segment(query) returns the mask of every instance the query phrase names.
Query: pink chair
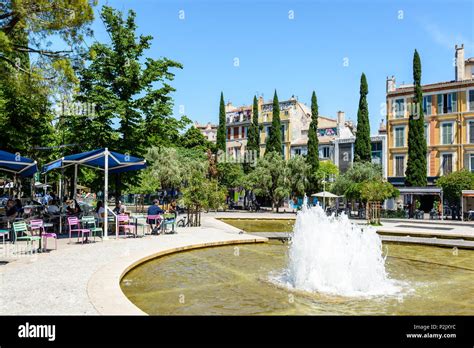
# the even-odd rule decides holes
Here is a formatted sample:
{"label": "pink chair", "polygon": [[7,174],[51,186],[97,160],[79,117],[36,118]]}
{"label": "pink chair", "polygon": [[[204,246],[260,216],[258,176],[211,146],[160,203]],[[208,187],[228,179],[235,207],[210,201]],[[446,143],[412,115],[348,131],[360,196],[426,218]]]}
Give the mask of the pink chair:
{"label": "pink chair", "polygon": [[[163,218],[161,215],[147,215],[147,221],[150,226],[151,231],[152,235],[155,228],[156,228],[156,233],[159,234],[159,229],[160,229]],[[153,227],[153,224],[155,224],[155,227]]]}
{"label": "pink chair", "polygon": [[135,225],[130,223],[130,219],[129,215],[125,214],[119,214],[117,217],[118,221],[119,233],[120,235],[120,230],[123,229],[125,236],[126,238],[127,236],[127,230],[133,234],[135,238],[136,236],[136,227]]}
{"label": "pink chair", "polygon": [[47,250],[47,238],[54,238],[55,240],[55,248],[57,251],[57,235],[54,233],[46,232],[44,227],[44,223],[43,220],[39,219],[32,219],[34,220],[30,220],[30,229],[32,233],[35,231],[40,231],[43,239],[44,245],[43,249]]}
{"label": "pink chair", "polygon": [[86,234],[86,239],[90,234],[90,229],[87,229],[81,228],[80,220],[76,217],[68,217],[69,233],[69,239],[71,239],[71,235],[74,231],[78,233],[78,237],[77,241],[79,242],[79,236],[82,236],[82,243],[84,243],[84,237]]}

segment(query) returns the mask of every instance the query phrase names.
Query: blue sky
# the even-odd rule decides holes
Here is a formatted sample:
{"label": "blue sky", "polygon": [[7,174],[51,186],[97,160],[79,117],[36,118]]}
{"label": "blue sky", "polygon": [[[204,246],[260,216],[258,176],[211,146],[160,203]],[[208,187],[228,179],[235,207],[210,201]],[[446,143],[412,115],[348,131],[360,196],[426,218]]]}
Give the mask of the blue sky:
{"label": "blue sky", "polygon": [[[369,85],[368,99],[371,124],[371,134],[375,134],[382,117],[380,105],[385,103],[385,83],[387,75],[395,75],[398,84],[412,82],[412,60],[414,49],[418,49],[422,62],[422,84],[454,80],[454,45],[464,43],[466,58],[474,55],[474,2],[466,0],[442,1],[379,1],[344,1],[232,0],[183,1],[159,0],[100,0],[96,13],[104,3],[123,11],[134,10],[137,16],[138,33],[154,36],[152,47],[146,54],[152,58],[165,57],[181,62],[185,68],[176,71],[176,78],[171,84],[176,88],[174,114],[180,116],[180,105],[184,106],[184,112],[192,121],[217,123],[220,91],[224,92],[225,102],[230,101],[235,105],[250,104],[254,94],[263,94],[265,100],[271,99],[276,88],[281,101],[295,95],[302,102],[309,104],[312,90],[317,92],[320,115],[335,117],[338,110],[344,110],[348,119],[356,120],[359,94],[360,74],[365,71]],[[107,42],[109,38],[98,15],[93,26],[96,39]],[[234,67],[237,58],[240,64]]]}

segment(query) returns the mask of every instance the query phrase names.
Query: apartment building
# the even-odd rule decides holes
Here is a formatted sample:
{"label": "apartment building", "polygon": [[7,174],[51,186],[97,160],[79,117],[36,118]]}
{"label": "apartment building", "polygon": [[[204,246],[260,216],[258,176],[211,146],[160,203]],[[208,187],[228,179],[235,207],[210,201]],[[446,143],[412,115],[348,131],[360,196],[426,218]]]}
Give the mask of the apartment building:
{"label": "apartment building", "polygon": [[[305,104],[300,102],[293,96],[289,100],[281,101],[280,106],[281,131],[282,135],[282,154],[286,160],[294,156],[307,154],[308,131],[311,120],[311,109]],[[246,106],[236,107],[229,103],[226,106],[227,152],[235,157],[243,154],[246,149],[248,128],[252,120],[252,105]],[[320,160],[330,160],[334,161],[334,139],[347,138],[353,136],[352,129],[352,123],[345,121],[345,117],[344,112],[340,111],[336,119],[323,116],[318,116],[318,133]],[[260,132],[260,154],[264,154],[267,140],[271,130],[273,111],[273,101],[264,102],[261,96],[258,101]]]}
{"label": "apartment building", "polygon": [[217,130],[218,126],[209,122],[206,124],[199,124],[198,122],[194,122],[194,127],[200,130],[201,134],[205,136],[207,140],[211,142],[216,143],[217,135]]}
{"label": "apartment building", "polygon": [[[280,102],[280,111],[282,142],[282,154],[286,160],[290,158],[292,145],[300,143],[302,137],[307,136],[307,132],[311,118],[311,112],[307,105],[300,102],[294,96],[287,100]],[[248,128],[252,120],[252,105],[236,107],[229,102],[226,106],[227,150],[228,154],[235,156],[243,155],[246,149]],[[266,144],[270,132],[272,121],[273,105],[272,101],[265,102],[261,96],[258,100],[259,120],[261,126],[260,137],[260,152],[262,156],[265,152]]]}
{"label": "apartment building", "polygon": [[[464,46],[455,46],[455,80],[422,85],[423,97],[422,104],[425,122],[425,130],[424,134],[427,145],[427,175],[429,184],[433,184],[438,177],[464,168],[474,172],[474,58],[464,59]],[[386,85],[387,120],[388,174],[388,180],[397,185],[404,185],[404,180],[408,157],[408,121],[412,106],[414,95],[414,85],[408,85],[396,86],[395,76],[387,78]]]}

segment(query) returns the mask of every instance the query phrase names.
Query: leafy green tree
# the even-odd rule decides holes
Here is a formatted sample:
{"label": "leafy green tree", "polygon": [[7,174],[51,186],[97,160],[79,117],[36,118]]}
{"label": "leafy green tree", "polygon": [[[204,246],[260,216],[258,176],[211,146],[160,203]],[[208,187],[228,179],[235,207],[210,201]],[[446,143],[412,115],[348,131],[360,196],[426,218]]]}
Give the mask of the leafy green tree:
{"label": "leafy green tree", "polygon": [[[30,63],[29,53],[11,50],[7,52],[0,52],[0,54],[9,59],[20,62],[24,69],[13,67],[6,61],[0,59],[0,122],[2,126],[0,130],[0,145],[2,149],[12,152],[19,152],[24,156],[30,156],[44,163],[52,158],[53,153],[49,152],[39,151],[39,147],[46,147],[52,145],[55,139],[54,130],[52,126],[53,114],[49,99],[51,91],[48,85],[43,83],[44,70]],[[10,35],[10,44],[28,45],[27,31],[18,29]]]}
{"label": "leafy green tree", "polygon": [[[80,49],[84,36],[90,33],[89,25],[93,20],[93,8],[96,4],[96,0],[57,0],[53,1],[47,0],[5,0],[0,3],[0,60],[20,71],[30,74],[29,62],[21,60],[11,59],[8,53],[21,54],[35,54],[42,63],[60,61],[59,65],[67,70],[70,68],[68,56],[75,49]],[[53,37],[56,40],[60,39],[72,49],[69,50],[51,50],[49,43]],[[24,32],[29,39],[20,43],[14,38],[17,32]]]}
{"label": "leafy green tree", "polygon": [[328,160],[326,160],[320,162],[319,167],[316,173],[316,177],[320,180],[326,180],[330,178],[336,178],[339,173],[339,168],[332,162]]}
{"label": "leafy green tree", "polygon": [[220,100],[219,115],[219,123],[218,125],[216,141],[217,149],[225,153],[226,151],[226,116],[224,99],[223,92],[221,92]]}
{"label": "leafy green tree", "polygon": [[151,147],[145,156],[148,164],[148,168],[140,173],[141,181],[145,187],[156,187],[159,189],[174,189],[178,190],[185,186],[190,178],[190,173],[197,171],[206,176],[208,163],[206,157],[203,152],[194,150],[166,147]]}
{"label": "leafy green tree", "polygon": [[246,149],[249,151],[255,151],[257,160],[259,158],[260,152],[260,138],[259,134],[260,132],[260,128],[258,120],[258,101],[255,95],[253,101],[252,122],[248,129],[248,137]]}
{"label": "leafy green tree", "polygon": [[311,120],[308,133],[308,153],[306,158],[307,162],[310,166],[309,181],[309,192],[316,192],[318,189],[318,181],[317,172],[319,168],[319,151],[318,128],[318,106],[316,93],[313,90],[311,101]]}
{"label": "leafy green tree", "polygon": [[408,186],[420,186],[422,187],[427,185],[427,161],[426,157],[427,151],[427,147],[424,135],[424,117],[422,105],[422,100],[423,98],[421,84],[421,62],[417,50],[415,50],[413,60],[413,66],[414,88],[415,90],[412,110],[409,116],[408,129],[408,156],[405,184]]}
{"label": "leafy green tree", "polygon": [[226,191],[218,184],[217,180],[212,179],[210,180],[205,177],[201,171],[192,171],[187,185],[183,188],[181,201],[188,209],[188,217],[191,226],[200,226],[201,222],[201,214],[202,210],[209,210],[211,209],[216,210],[225,206]]}
{"label": "leafy green tree", "polygon": [[358,112],[357,117],[357,128],[354,153],[354,159],[356,162],[371,161],[371,152],[370,129],[369,115],[367,99],[368,90],[368,86],[366,77],[364,73],[362,73],[360,83],[360,96]]}
{"label": "leafy green tree", "polygon": [[368,209],[367,218],[369,223],[373,223],[380,224],[381,212],[381,203],[386,199],[391,198],[395,198],[399,196],[399,192],[393,185],[380,178],[376,180],[369,180],[364,182],[360,184],[361,190],[361,194],[360,196],[362,200],[368,203]]}
{"label": "leafy green tree", "polygon": [[386,199],[393,198],[399,196],[399,191],[390,183],[386,181],[381,179],[373,180],[364,181],[362,184],[361,199],[367,201],[371,201],[382,202]]}
{"label": "leafy green tree", "polygon": [[209,141],[207,139],[201,132],[197,127],[191,126],[180,138],[179,144],[185,148],[198,150],[204,152],[213,147],[213,144]]}
{"label": "leafy green tree", "polygon": [[282,156],[282,136],[281,129],[280,110],[278,98],[276,90],[275,91],[273,100],[272,121],[272,126],[271,124],[269,139],[267,140],[265,154],[269,154],[275,152]]}
{"label": "leafy green tree", "polygon": [[220,162],[217,164],[218,176],[218,180],[220,185],[229,189],[239,189],[243,186],[244,178],[244,173],[243,166],[239,163],[234,163]]}
{"label": "leafy green tree", "polygon": [[279,152],[272,151],[259,160],[255,170],[248,174],[246,182],[246,188],[251,189],[256,195],[268,197],[272,203],[272,211],[276,208],[277,211],[283,199],[290,194],[290,189],[288,179],[287,168],[286,163]]}
{"label": "leafy green tree", "polygon": [[442,188],[444,197],[450,205],[454,205],[458,206],[462,195],[462,190],[474,190],[474,174],[469,171],[465,169],[463,169],[440,177],[436,182],[437,186]]}
{"label": "leafy green tree", "polygon": [[[171,68],[183,68],[181,64],[166,58],[155,59],[149,58],[144,59],[145,51],[150,48],[152,36],[136,35],[135,11],[129,11],[127,17],[123,18],[122,13],[105,5],[100,12],[111,40],[110,44],[95,42],[84,57],[87,63],[78,69],[80,80],[80,89],[77,101],[96,104],[94,115],[81,115],[69,121],[70,136],[72,141],[84,144],[84,149],[107,147],[125,153],[141,155],[145,152],[145,146],[156,144],[157,135],[163,138],[170,134],[169,129],[157,134],[162,128],[183,126],[176,123],[171,115],[172,105],[171,93],[176,90],[168,83],[174,78]],[[133,182],[137,174],[132,172],[116,175],[115,184],[116,194],[120,195],[121,185]],[[169,144],[177,137],[176,130],[169,140]],[[118,127],[113,126],[118,120]]]}
{"label": "leafy green tree", "polygon": [[355,162],[352,167],[342,174],[337,177],[332,188],[332,189],[335,194],[342,195],[349,199],[360,200],[361,198],[363,188],[362,188],[361,184],[367,181],[382,180],[383,176],[382,173],[382,169],[380,165],[369,162]]}
{"label": "leafy green tree", "polygon": [[308,185],[310,170],[310,165],[306,161],[304,157],[300,156],[296,156],[289,159],[286,164],[287,168],[287,178],[289,186],[290,194],[293,197],[303,197],[306,191]]}

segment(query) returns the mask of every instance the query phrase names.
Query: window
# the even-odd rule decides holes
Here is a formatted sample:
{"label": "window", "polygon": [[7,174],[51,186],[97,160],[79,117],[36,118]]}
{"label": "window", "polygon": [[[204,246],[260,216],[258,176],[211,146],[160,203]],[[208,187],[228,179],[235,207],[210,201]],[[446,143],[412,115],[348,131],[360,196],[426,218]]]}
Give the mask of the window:
{"label": "window", "polygon": [[233,138],[234,139],[240,138],[239,137],[239,127],[234,127]]}
{"label": "window", "polygon": [[294,150],[294,154],[297,155],[301,155],[301,148],[295,148]]}
{"label": "window", "polygon": [[285,142],[285,125],[281,125],[281,132],[282,142]]}
{"label": "window", "polygon": [[432,96],[430,95],[423,97],[423,111],[425,115],[431,115],[432,105]]}
{"label": "window", "polygon": [[443,154],[442,157],[442,174],[445,175],[452,173],[453,169],[453,154]]}
{"label": "window", "polygon": [[247,127],[243,126],[241,128],[242,139],[243,137],[244,139],[247,138]]}
{"label": "window", "polygon": [[227,139],[230,140],[231,138],[231,128],[227,128]]}
{"label": "window", "polygon": [[424,135],[425,141],[428,146],[429,143],[429,127],[428,123],[425,123],[424,126]]}
{"label": "window", "polygon": [[371,155],[372,163],[379,164],[383,163],[382,162],[382,142],[372,142],[371,145]]}
{"label": "window", "polygon": [[266,135],[267,141],[270,136],[271,130],[271,126],[266,126],[265,131],[266,131]]}
{"label": "window", "polygon": [[453,123],[449,122],[446,122],[441,124],[441,144],[445,145],[452,144],[453,142]]}
{"label": "window", "polygon": [[452,93],[448,94],[448,113],[451,112],[457,112],[457,93]]}
{"label": "window", "polygon": [[468,143],[473,144],[474,144],[474,121],[469,121],[468,124],[468,130],[467,139]]}
{"label": "window", "polygon": [[404,175],[405,170],[404,169],[404,156],[398,155],[399,156],[395,156],[395,176],[399,177],[403,177]]}
{"label": "window", "polygon": [[428,149],[426,156],[427,170],[426,175],[428,176],[426,177],[430,176],[430,153]]}
{"label": "window", "polygon": [[443,94],[438,94],[437,98],[438,102],[438,114],[445,114],[455,112],[457,111],[457,94],[455,93],[447,93]]}
{"label": "window", "polygon": [[401,147],[405,146],[404,136],[405,134],[405,127],[395,127],[394,131],[395,135],[394,134],[395,143],[395,147]]}
{"label": "window", "polygon": [[329,158],[330,156],[330,147],[328,146],[323,146],[319,148],[319,154],[320,158]]}
{"label": "window", "polygon": [[470,158],[469,164],[469,168],[470,172],[474,172],[474,154],[470,154],[469,160]]}
{"label": "window", "polygon": [[474,90],[469,90],[468,93],[468,110],[470,111],[474,111]]}
{"label": "window", "polygon": [[403,118],[405,114],[405,106],[404,99],[396,99],[394,103],[394,105],[395,111],[394,109],[395,117],[398,118]]}

